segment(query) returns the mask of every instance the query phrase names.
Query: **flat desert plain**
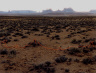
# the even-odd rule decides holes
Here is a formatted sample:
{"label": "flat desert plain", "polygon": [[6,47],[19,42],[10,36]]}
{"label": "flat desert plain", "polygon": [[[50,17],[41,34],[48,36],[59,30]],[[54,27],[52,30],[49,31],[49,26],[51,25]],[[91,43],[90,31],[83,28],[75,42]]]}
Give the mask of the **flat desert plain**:
{"label": "flat desert plain", "polygon": [[94,16],[74,16],[60,17],[36,16],[12,16],[1,16],[0,19],[0,73],[96,73],[96,17]]}

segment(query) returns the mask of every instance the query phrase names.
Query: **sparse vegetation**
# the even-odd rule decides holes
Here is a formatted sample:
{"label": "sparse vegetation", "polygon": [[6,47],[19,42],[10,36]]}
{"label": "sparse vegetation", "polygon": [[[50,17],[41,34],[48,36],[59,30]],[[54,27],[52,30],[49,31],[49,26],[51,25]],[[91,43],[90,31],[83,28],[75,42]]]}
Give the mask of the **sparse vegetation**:
{"label": "sparse vegetation", "polygon": [[82,52],[77,48],[70,48],[69,53],[69,54],[73,55],[77,53],[78,53]]}
{"label": "sparse vegetation", "polygon": [[10,53],[10,54],[15,55],[16,55],[16,51],[15,50],[11,50]]}
{"label": "sparse vegetation", "polygon": [[87,65],[87,64],[91,64],[93,62],[92,59],[88,58],[85,59],[84,58],[82,62]]}
{"label": "sparse vegetation", "polygon": [[[9,17],[5,16],[1,16],[0,19],[0,45],[1,43],[0,50],[0,64],[1,62],[0,68],[0,72],[4,71],[5,72],[11,72],[12,70],[12,73],[16,72],[23,73],[66,73],[80,73],[81,67],[84,73],[93,73],[95,72],[96,58],[96,40],[95,35],[96,31],[96,17],[94,16],[77,16],[55,17],[49,17],[43,16],[45,17],[39,16],[41,17],[37,16],[27,17],[26,16],[22,17],[18,16],[11,16]],[[15,45],[19,45],[15,47],[14,48]],[[90,41],[94,41],[93,43]],[[40,43],[41,41],[42,43],[42,44]],[[92,65],[92,69],[91,67]]]}
{"label": "sparse vegetation", "polygon": [[43,72],[50,73],[54,73],[55,72],[55,68],[51,66],[50,67],[51,63],[47,61],[48,62],[46,62],[43,64],[35,65],[31,68],[30,69],[29,71],[33,71],[36,70],[40,72],[45,71]]}
{"label": "sparse vegetation", "polygon": [[2,49],[0,52],[1,55],[7,55],[8,53],[9,52],[5,49]]}
{"label": "sparse vegetation", "polygon": [[71,41],[71,43],[76,44],[81,43],[82,40],[78,40],[74,39]]}
{"label": "sparse vegetation", "polygon": [[64,56],[61,56],[57,58],[54,60],[58,63],[61,63],[67,61],[68,58]]}

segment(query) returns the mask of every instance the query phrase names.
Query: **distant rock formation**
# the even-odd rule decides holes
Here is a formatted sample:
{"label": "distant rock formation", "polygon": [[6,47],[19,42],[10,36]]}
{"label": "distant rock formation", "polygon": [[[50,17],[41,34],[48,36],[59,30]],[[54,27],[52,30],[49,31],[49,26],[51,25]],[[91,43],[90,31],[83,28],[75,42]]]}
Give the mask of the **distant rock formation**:
{"label": "distant rock formation", "polygon": [[71,8],[64,8],[64,10],[62,10],[52,11],[51,9],[45,10],[44,9],[42,13],[71,13],[76,12]]}
{"label": "distant rock formation", "polygon": [[12,10],[14,11],[10,11],[9,13],[13,13],[20,14],[27,14],[34,13],[38,13],[36,11],[26,10]]}
{"label": "distant rock formation", "polygon": [[64,8],[63,12],[69,12],[67,13],[76,12],[71,8]]}
{"label": "distant rock formation", "polygon": [[8,12],[0,11],[0,13],[6,13]]}
{"label": "distant rock formation", "polygon": [[91,15],[96,16],[96,10],[91,10],[88,12],[77,12],[75,11],[71,8],[65,8],[62,10],[53,11],[52,9],[43,10],[42,12],[38,12],[30,10],[19,10],[5,11],[0,11],[0,16],[3,16],[1,15],[5,16],[9,15],[7,16],[13,16],[11,15],[15,16],[16,14],[16,16],[25,15],[30,15],[28,16],[33,15],[48,15],[46,16],[50,15],[49,16],[51,15],[58,16],[56,15],[60,16],[58,15],[63,16],[67,16],[71,15],[69,16],[73,15],[76,16],[74,15],[79,15],[83,16],[84,15]]}
{"label": "distant rock formation", "polygon": [[90,13],[96,13],[96,10],[90,10]]}
{"label": "distant rock formation", "polygon": [[46,10],[43,10],[42,13],[50,13],[54,12],[50,9]]}

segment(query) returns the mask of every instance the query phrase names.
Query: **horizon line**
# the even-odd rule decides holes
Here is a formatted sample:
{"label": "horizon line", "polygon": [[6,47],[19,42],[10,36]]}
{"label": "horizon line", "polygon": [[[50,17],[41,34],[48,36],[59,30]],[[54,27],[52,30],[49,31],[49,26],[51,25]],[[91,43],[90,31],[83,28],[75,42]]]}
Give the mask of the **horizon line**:
{"label": "horizon line", "polygon": [[96,9],[91,9],[87,11],[77,11],[70,7],[66,8],[61,9],[63,10],[60,9],[54,10],[50,8],[44,9],[40,11],[34,10],[25,9],[21,10],[23,9],[19,9],[11,10],[12,9],[8,10],[0,10],[0,12],[5,12],[18,11],[32,11],[39,12],[43,12],[45,10],[52,10],[53,12],[58,11],[63,11],[65,9],[71,9],[75,12],[89,12],[93,10],[96,10]]}

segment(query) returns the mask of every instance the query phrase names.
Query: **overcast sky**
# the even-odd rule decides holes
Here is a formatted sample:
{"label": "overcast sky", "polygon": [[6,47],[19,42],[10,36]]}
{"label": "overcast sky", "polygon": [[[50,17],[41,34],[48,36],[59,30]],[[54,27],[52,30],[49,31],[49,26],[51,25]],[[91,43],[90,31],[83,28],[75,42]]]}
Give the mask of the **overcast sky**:
{"label": "overcast sky", "polygon": [[41,11],[47,9],[52,9],[54,11],[60,9],[58,10],[63,10],[65,8],[72,8],[76,11],[88,11],[92,9],[96,9],[96,0],[0,0],[0,11],[16,10],[28,10]]}

